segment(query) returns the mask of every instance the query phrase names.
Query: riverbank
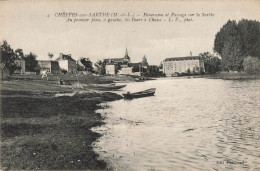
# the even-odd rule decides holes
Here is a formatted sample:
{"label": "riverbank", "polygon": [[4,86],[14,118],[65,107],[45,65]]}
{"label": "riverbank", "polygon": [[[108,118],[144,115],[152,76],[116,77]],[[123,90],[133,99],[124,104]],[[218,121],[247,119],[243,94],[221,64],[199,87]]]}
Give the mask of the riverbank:
{"label": "riverbank", "polygon": [[[98,126],[103,124],[101,115],[95,112],[101,102],[122,99],[120,95],[108,92],[102,92],[90,89],[86,90],[82,90],[67,86],[63,86],[55,84],[55,79],[46,81],[39,79],[27,79],[19,77],[21,79],[12,78],[8,81],[1,81],[1,169],[24,170],[32,170],[36,169],[47,170],[65,169],[90,170],[95,170],[106,169],[106,162],[98,160],[98,156],[93,150],[91,145],[100,135],[89,130],[93,127]],[[103,83],[102,79],[89,79],[85,82],[99,83]],[[66,93],[67,96],[61,95]],[[55,97],[58,93],[59,97]]]}
{"label": "riverbank", "polygon": [[254,74],[238,73],[228,73],[224,72],[226,73],[220,73],[213,75],[206,75],[205,78],[221,79],[226,80],[247,80],[260,79],[260,74]]}
{"label": "riverbank", "polygon": [[228,73],[225,72],[221,73],[214,74],[208,75],[210,74],[202,75],[186,75],[173,77],[176,78],[204,78],[215,79],[232,80],[249,80],[260,79],[260,74],[254,74],[238,73]]}

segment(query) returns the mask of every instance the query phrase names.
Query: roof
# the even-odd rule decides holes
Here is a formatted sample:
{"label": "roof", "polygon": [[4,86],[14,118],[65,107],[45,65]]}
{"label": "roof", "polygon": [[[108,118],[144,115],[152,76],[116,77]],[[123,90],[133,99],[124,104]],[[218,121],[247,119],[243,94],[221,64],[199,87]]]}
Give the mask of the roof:
{"label": "roof", "polygon": [[39,64],[40,63],[50,63],[57,62],[59,61],[46,60],[37,60]]}
{"label": "roof", "polygon": [[126,50],[124,58],[126,59],[130,59],[129,55],[128,54],[127,47]]}
{"label": "roof", "polygon": [[188,56],[184,57],[177,57],[167,58],[163,61],[170,61],[183,60],[188,60],[201,59],[201,57],[199,56]]}
{"label": "roof", "polygon": [[129,65],[133,67],[146,66],[148,66],[148,63],[145,63],[140,62],[136,63],[130,63]]}
{"label": "roof", "polygon": [[80,61],[81,60],[90,61],[90,59],[89,58],[81,57],[77,60]]}
{"label": "roof", "polygon": [[104,59],[105,64],[106,63],[110,63],[110,61],[113,62],[111,61],[116,62],[122,62],[123,63],[125,59],[123,58],[110,58],[108,59]]}
{"label": "roof", "polygon": [[141,62],[137,63],[130,63],[129,65],[132,67],[137,67],[141,66]]}
{"label": "roof", "polygon": [[63,60],[68,60],[75,61],[73,58],[72,59],[70,55],[61,54],[56,60],[56,61]]}
{"label": "roof", "polygon": [[26,61],[22,58],[18,58],[20,59],[13,60],[16,61]]}

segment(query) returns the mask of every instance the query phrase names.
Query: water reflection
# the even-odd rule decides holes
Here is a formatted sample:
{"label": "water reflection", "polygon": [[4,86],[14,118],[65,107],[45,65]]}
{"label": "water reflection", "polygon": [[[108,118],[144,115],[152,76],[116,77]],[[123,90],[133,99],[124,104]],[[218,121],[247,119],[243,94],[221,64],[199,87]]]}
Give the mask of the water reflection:
{"label": "water reflection", "polygon": [[147,170],[151,169],[160,170],[244,170],[259,170],[260,163],[259,136],[260,122],[259,110],[260,112],[259,80],[255,81],[238,81],[199,79],[171,79],[167,78],[153,81],[137,83],[130,83],[125,87],[124,91],[137,91],[149,88],[156,88],[156,96],[131,100],[123,100],[107,103],[111,108],[97,111],[106,117],[106,125],[94,130],[104,134],[99,141],[94,144],[96,151],[101,154],[101,158],[107,161],[112,169],[125,170]]}

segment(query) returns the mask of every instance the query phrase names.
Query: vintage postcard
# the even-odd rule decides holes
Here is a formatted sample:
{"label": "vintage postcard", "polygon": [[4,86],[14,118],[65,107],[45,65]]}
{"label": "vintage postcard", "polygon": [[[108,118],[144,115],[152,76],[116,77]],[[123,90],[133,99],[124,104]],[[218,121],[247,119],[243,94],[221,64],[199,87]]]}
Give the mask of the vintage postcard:
{"label": "vintage postcard", "polygon": [[27,0],[17,1],[0,1],[0,43],[1,47],[0,70],[0,79],[1,158],[0,162],[1,170],[182,170],[187,171],[198,170],[260,170],[260,48],[260,0],[197,1],[189,0],[161,1],[145,0],[141,1],[127,0],[105,0],[101,1],[83,0],[71,0],[37,1]]}

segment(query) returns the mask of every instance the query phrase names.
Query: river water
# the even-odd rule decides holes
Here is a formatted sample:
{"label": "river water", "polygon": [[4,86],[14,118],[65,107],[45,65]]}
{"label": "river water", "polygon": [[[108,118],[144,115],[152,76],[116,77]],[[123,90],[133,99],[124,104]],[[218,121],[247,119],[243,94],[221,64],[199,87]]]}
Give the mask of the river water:
{"label": "river water", "polygon": [[142,82],[128,83],[121,93],[129,91],[132,92],[152,88],[156,88],[155,96],[129,100],[122,100],[105,103],[108,108],[97,111],[105,117],[106,124],[100,127],[94,128],[94,131],[104,134],[98,141],[93,144],[95,151],[100,154],[100,158],[106,161],[111,169],[116,170],[260,170],[260,80],[240,81],[215,79],[195,78],[163,78],[157,80]]}

